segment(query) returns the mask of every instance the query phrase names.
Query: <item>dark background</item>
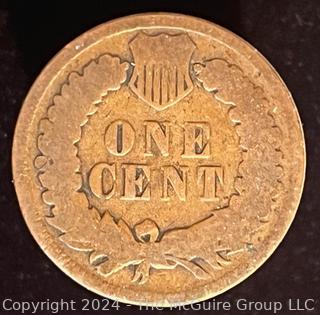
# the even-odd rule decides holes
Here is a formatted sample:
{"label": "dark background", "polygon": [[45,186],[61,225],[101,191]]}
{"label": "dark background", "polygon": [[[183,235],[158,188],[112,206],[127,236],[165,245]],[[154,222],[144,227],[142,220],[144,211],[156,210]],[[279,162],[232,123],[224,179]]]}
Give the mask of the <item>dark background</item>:
{"label": "dark background", "polygon": [[[234,303],[238,298],[245,298],[252,301],[281,301],[285,304],[288,298],[319,298],[320,290],[320,190],[320,107],[319,103],[320,91],[320,0],[268,0],[178,1],[125,1],[117,0],[93,1],[0,1],[0,194],[0,303],[5,298],[21,301],[73,299],[79,301],[83,298],[100,298],[69,278],[50,261],[34,241],[22,218],[12,182],[10,157],[13,133],[16,120],[24,98],[36,77],[51,57],[70,41],[85,31],[101,23],[114,18],[134,13],[153,11],[168,11],[184,13],[204,18],[223,26],[244,38],[256,47],[275,67],[286,83],[296,102],[304,127],[307,150],[307,176],[302,200],[297,216],[282,244],[267,262],[247,280],[215,299]],[[124,313],[139,312],[137,307],[123,305],[119,310]],[[307,313],[318,313],[320,308],[318,300],[317,311]]]}

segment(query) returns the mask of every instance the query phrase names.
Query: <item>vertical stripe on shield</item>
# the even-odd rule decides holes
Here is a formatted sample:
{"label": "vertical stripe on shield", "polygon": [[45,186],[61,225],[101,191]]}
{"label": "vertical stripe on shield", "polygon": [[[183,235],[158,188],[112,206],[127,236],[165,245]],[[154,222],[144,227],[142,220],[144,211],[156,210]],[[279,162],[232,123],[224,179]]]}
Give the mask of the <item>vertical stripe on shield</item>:
{"label": "vertical stripe on shield", "polygon": [[133,86],[137,93],[150,103],[161,105],[165,105],[173,101],[183,95],[189,88],[192,83],[188,75],[179,70],[178,66],[173,64],[160,64],[149,63],[141,66],[136,66],[135,70],[132,77]]}

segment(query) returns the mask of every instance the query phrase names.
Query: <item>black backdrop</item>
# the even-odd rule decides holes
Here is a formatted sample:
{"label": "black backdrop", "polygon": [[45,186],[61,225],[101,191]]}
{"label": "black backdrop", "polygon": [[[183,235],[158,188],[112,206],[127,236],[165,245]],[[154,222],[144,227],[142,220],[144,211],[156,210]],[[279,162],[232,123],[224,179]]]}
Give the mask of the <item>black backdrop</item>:
{"label": "black backdrop", "polygon": [[[282,244],[265,264],[247,280],[215,299],[233,303],[241,297],[253,301],[281,301],[285,304],[288,298],[313,298],[318,299],[320,291],[320,227],[320,146],[319,142],[320,130],[320,63],[319,59],[320,39],[320,0],[271,0],[175,1],[124,1],[120,0],[90,1],[0,1],[0,206],[0,301],[7,297],[19,301],[72,299],[79,301],[84,298],[100,298],[76,283],[59,270],[46,256],[32,238],[22,218],[11,179],[11,149],[14,126],[25,95],[38,74],[52,56],[71,40],[85,31],[101,23],[114,18],[134,13],[153,11],[167,11],[184,13],[205,18],[221,25],[241,36],[255,46],[274,66],[283,78],[293,95],[304,125],[308,159],[307,174],[303,197],[297,216]],[[119,310],[124,313],[139,312],[137,307],[123,305]]]}

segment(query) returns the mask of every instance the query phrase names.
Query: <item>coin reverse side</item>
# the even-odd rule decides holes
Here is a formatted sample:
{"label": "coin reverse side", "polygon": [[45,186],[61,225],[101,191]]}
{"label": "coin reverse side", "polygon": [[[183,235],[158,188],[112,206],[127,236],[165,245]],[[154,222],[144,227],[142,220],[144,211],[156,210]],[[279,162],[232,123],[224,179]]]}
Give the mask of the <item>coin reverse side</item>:
{"label": "coin reverse side", "polygon": [[31,232],[41,247],[56,265],[76,281],[98,294],[127,303],[145,305],[168,306],[197,302],[217,295],[241,282],[265,262],[282,240],[295,215],[303,186],[305,167],[305,151],[303,134],[298,114],[290,93],[273,68],[254,48],[232,33],[204,20],[182,15],[161,13],[130,16],[103,24],[85,33],[63,48],[49,63],[38,77],[25,100],[17,123],[13,147],[13,167],[14,181],[22,213]]}

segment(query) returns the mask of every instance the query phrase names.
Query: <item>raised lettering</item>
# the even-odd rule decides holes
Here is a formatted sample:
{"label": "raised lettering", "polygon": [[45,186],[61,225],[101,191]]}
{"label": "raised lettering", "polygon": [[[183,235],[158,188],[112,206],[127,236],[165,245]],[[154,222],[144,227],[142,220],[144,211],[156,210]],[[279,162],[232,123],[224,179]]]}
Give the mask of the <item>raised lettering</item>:
{"label": "raised lettering", "polygon": [[97,196],[98,198],[109,199],[113,196],[115,188],[116,173],[114,164],[98,163],[91,169],[89,177],[89,185],[93,194]]}
{"label": "raised lettering", "polygon": [[223,170],[221,166],[200,166],[198,169],[198,183],[200,191],[200,196],[201,200],[206,201],[218,201],[219,199],[217,195],[218,187],[223,188]]}
{"label": "raised lettering", "polygon": [[123,156],[129,153],[133,146],[135,138],[135,133],[133,128],[128,122],[121,120],[117,120],[113,122],[106,128],[105,137],[104,139],[107,150],[113,155],[118,156]]}
{"label": "raised lettering", "polygon": [[178,198],[182,201],[186,201],[187,189],[187,177],[188,167],[184,166],[177,167],[171,166],[164,166],[163,168],[162,166],[163,184],[162,199],[165,200],[169,200],[171,195],[170,190],[176,194]]}
{"label": "raised lettering", "polygon": [[184,127],[185,132],[184,133],[184,152],[182,156],[186,158],[210,158],[210,145],[209,141],[210,135],[210,125],[206,122],[187,122]]}
{"label": "raised lettering", "polygon": [[122,186],[121,199],[132,200],[150,200],[150,171],[149,166],[145,165],[126,164],[122,164],[121,169],[122,167]]}
{"label": "raised lettering", "polygon": [[157,155],[168,156],[169,154],[169,126],[168,122],[145,121],[145,156],[152,156]]}

